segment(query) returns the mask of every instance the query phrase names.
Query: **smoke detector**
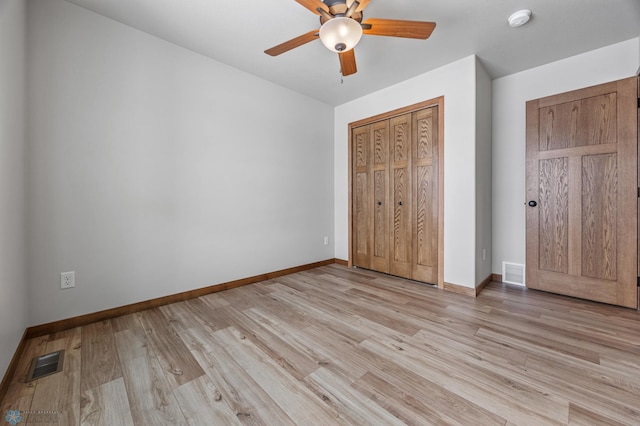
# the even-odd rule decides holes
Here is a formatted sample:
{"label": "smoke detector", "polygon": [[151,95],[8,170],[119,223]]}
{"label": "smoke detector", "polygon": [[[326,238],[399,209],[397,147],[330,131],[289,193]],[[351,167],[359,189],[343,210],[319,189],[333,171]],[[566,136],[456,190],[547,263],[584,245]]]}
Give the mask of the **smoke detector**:
{"label": "smoke detector", "polygon": [[521,26],[525,24],[530,20],[531,14],[531,10],[526,9],[515,12],[509,16],[508,21],[509,25],[514,28]]}

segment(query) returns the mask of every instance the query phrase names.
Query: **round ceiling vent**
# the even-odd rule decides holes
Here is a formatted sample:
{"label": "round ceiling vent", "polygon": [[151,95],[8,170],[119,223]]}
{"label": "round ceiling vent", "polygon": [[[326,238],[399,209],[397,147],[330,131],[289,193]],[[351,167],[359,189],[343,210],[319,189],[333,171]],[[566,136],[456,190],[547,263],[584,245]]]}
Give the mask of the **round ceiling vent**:
{"label": "round ceiling vent", "polygon": [[517,27],[521,26],[525,24],[530,20],[531,14],[531,10],[524,9],[526,10],[521,10],[516,12],[509,16],[508,22],[511,27]]}

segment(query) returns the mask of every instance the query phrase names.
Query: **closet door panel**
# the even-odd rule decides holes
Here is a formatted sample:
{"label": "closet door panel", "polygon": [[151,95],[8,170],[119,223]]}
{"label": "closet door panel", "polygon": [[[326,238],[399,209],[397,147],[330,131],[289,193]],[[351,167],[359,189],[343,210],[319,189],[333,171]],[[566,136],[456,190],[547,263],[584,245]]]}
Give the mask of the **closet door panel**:
{"label": "closet door panel", "polygon": [[414,258],[412,274],[413,279],[437,284],[438,271],[438,185],[437,106],[413,113],[413,132],[414,136],[413,167],[414,176],[413,197],[413,213],[415,218],[413,222],[413,248]]}
{"label": "closet door panel", "polygon": [[412,270],[412,213],[411,206],[412,202],[411,143],[411,114],[407,114],[390,119],[389,124],[390,128],[391,150],[390,168],[392,199],[393,205],[391,243],[390,274],[411,278]]}
{"label": "closet door panel", "polygon": [[371,250],[372,243],[371,238],[372,218],[370,186],[371,175],[370,156],[370,126],[363,126],[353,130],[352,139],[353,155],[352,153],[353,165],[353,182],[352,193],[353,223],[352,237],[353,245],[353,262],[355,266],[366,268],[371,268]]}
{"label": "closet door panel", "polygon": [[374,184],[372,201],[373,217],[373,233],[372,237],[373,243],[373,250],[371,267],[378,271],[387,273],[389,269],[389,177],[388,169],[389,165],[389,124],[388,119],[371,125],[371,136],[373,147],[373,180]]}

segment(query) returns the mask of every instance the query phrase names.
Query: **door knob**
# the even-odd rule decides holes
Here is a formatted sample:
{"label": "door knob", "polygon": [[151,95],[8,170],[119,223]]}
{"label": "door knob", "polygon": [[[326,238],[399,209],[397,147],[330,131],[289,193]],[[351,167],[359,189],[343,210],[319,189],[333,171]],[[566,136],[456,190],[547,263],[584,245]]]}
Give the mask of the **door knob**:
{"label": "door knob", "polygon": [[530,200],[528,203],[529,206],[531,207],[535,207],[537,206],[537,202],[533,200]]}

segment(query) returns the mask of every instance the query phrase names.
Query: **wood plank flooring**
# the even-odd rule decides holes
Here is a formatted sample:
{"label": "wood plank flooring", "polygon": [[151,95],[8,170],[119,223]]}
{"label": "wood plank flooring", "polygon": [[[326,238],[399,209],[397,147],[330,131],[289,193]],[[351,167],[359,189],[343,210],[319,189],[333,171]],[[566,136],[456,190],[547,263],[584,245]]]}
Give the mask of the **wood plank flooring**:
{"label": "wood plank flooring", "polygon": [[[475,299],[364,270],[330,265],[30,340],[2,406],[2,421],[8,409],[22,411],[22,424],[97,425],[397,425],[640,425],[640,313],[631,310],[492,283]],[[66,349],[64,372],[24,384],[30,358],[59,349]]]}

